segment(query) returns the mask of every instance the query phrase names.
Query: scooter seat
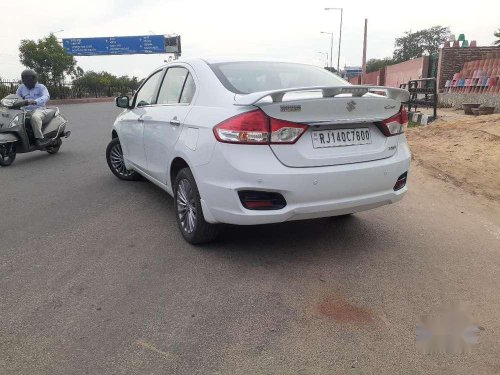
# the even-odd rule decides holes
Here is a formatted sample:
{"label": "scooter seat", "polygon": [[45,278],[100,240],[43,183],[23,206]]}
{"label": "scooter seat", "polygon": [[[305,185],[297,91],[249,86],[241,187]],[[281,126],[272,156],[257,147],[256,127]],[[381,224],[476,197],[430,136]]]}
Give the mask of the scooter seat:
{"label": "scooter seat", "polygon": [[42,123],[42,125],[47,125],[54,117],[57,112],[57,108],[47,108],[45,111],[45,117]]}

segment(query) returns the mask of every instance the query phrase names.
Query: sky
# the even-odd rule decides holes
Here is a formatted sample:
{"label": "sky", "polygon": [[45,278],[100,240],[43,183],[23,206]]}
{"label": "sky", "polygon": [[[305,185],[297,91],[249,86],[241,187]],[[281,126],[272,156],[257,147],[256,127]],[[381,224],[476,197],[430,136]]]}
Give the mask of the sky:
{"label": "sky", "polygon": [[[60,1],[52,0],[24,0],[21,9],[16,1],[0,0],[0,11],[4,33],[0,36],[0,78],[17,79],[23,67],[19,62],[18,49],[21,39],[39,39],[55,31],[58,38],[75,38],[159,34],[181,34],[183,58],[225,56],[274,58],[325,66],[325,52],[330,52],[330,36],[319,32],[334,32],[333,62],[336,67],[339,36],[340,11],[325,11],[324,7],[340,7],[344,8],[340,67],[361,65],[364,19],[368,17],[368,38],[367,59],[392,56],[395,38],[410,30],[414,31],[437,25],[448,26],[454,34],[464,33],[468,40],[477,40],[478,45],[491,45],[494,40],[493,32],[500,27],[500,1],[490,0],[461,1],[418,0],[413,4],[408,1],[380,0],[313,0],[305,1],[283,0],[254,0],[250,1],[232,0],[85,0]],[[76,57],[77,62],[84,70],[105,71],[118,75],[134,75],[141,78],[164,62],[168,55],[145,55]]]}

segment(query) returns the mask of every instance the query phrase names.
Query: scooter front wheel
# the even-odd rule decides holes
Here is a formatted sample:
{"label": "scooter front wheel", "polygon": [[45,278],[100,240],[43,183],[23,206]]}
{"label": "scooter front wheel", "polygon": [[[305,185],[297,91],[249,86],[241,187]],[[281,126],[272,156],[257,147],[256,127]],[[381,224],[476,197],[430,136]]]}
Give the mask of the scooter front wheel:
{"label": "scooter front wheel", "polygon": [[0,147],[0,166],[7,167],[5,166],[10,166],[14,161],[16,157],[16,151],[15,144],[11,143],[7,143],[9,144],[1,144]]}

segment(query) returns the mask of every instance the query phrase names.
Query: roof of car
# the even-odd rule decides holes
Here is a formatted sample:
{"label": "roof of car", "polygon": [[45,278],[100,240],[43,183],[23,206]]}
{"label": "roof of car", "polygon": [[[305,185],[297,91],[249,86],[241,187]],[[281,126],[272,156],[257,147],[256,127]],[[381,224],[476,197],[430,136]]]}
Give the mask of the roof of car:
{"label": "roof of car", "polygon": [[265,57],[212,57],[208,58],[203,59],[210,64],[220,63],[237,62],[253,61],[272,62],[290,62],[285,60],[281,59]]}
{"label": "roof of car", "polygon": [[192,62],[204,62],[210,64],[237,62],[257,61],[264,62],[291,62],[281,59],[279,59],[264,57],[208,57],[206,58],[195,58],[181,59],[174,61],[169,62],[170,64],[176,62],[183,62],[187,63]]}

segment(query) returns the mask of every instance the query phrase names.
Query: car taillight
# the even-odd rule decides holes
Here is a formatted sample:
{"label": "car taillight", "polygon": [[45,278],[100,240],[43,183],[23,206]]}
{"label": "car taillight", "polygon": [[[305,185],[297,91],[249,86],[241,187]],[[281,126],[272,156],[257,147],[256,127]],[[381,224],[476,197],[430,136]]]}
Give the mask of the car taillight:
{"label": "car taillight", "polygon": [[300,124],[278,119],[270,118],[270,127],[271,131],[270,142],[272,144],[292,144],[296,142],[305,131],[307,129],[307,125]]}
{"label": "car taillight", "polygon": [[217,140],[221,142],[251,144],[267,144],[269,141],[269,121],[267,116],[260,110],[256,110],[244,113],[233,117],[226,120],[214,127],[214,134]]}
{"label": "car taillight", "polygon": [[399,113],[387,119],[380,122],[376,123],[378,127],[384,135],[388,136],[392,136],[404,133],[408,120],[408,116],[405,109],[402,105]]}
{"label": "car taillight", "polygon": [[218,124],[213,130],[215,136],[218,141],[226,143],[251,144],[292,144],[296,142],[305,131],[307,129],[307,125],[271,118],[267,116],[264,112],[259,109],[235,116]]}

